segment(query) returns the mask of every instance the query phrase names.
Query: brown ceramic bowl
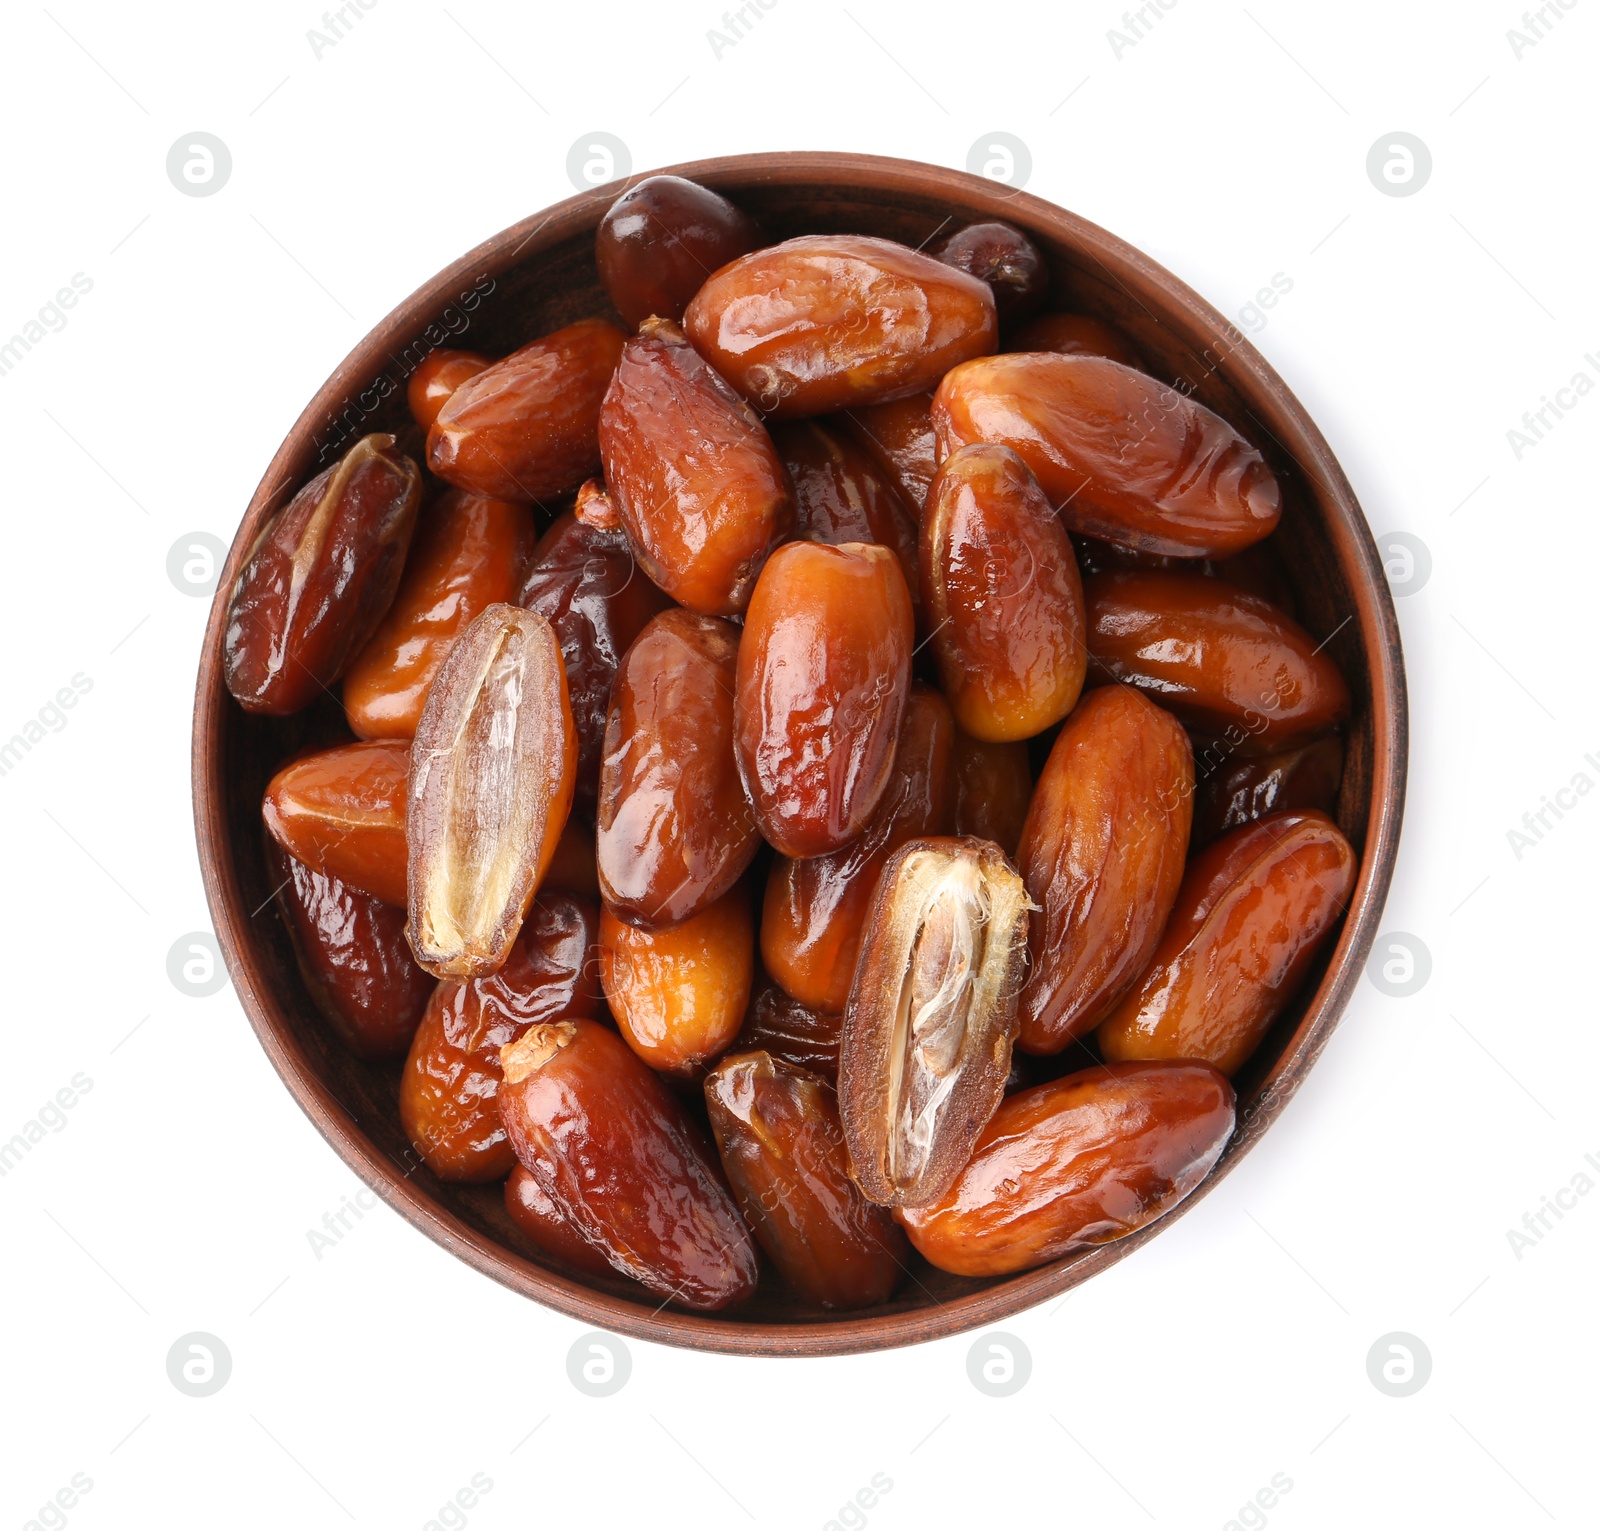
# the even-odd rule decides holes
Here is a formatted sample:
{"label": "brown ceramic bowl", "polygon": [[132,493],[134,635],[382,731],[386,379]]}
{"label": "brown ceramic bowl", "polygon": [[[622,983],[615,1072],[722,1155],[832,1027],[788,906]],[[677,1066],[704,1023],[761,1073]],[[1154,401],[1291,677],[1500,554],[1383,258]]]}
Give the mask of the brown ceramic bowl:
{"label": "brown ceramic bowl", "polygon": [[[585,1323],[658,1342],[738,1354],[827,1355],[894,1347],[988,1325],[1065,1292],[1162,1233],[1170,1216],[1119,1242],[1009,1278],[959,1279],[918,1263],[894,1300],[878,1309],[831,1318],[802,1303],[768,1270],[754,1299],[729,1314],[701,1315],[664,1309],[633,1283],[578,1280],[541,1260],[507,1220],[499,1188],[441,1185],[417,1161],[397,1120],[398,1065],[365,1065],[340,1050],[301,984],[264,861],[259,807],[273,768],[302,744],[346,737],[333,702],[288,721],[248,717],[225,692],[222,658],[229,590],[260,529],[296,489],[361,433],[390,430],[415,452],[421,445],[405,407],[405,374],[432,345],[463,345],[498,355],[580,317],[610,312],[591,253],[598,219],[622,188],[615,184],[574,197],[497,235],[421,287],[360,343],[309,404],[274,457],[239,526],[210,614],[199,671],[193,733],[193,785],[200,860],[217,935],[238,996],[271,1062],[303,1109],[353,1171],[418,1228],[485,1275]],[[794,153],[730,157],[670,167],[727,195],[755,216],[773,241],[806,232],[866,232],[922,246],[939,230],[999,217],[1022,227],[1047,255],[1052,275],[1051,305],[1110,319],[1134,338],[1156,371],[1193,382],[1197,396],[1262,448],[1286,486],[1280,544],[1306,627],[1327,642],[1355,697],[1338,821],[1361,855],[1359,879],[1344,924],[1303,991],[1238,1078],[1240,1126],[1210,1179],[1171,1216],[1190,1210],[1257,1142],[1309,1071],[1355,989],[1377,930],[1394,864],[1404,796],[1408,726],[1401,649],[1390,595],[1361,508],[1321,433],[1283,382],[1225,318],[1172,275],[1112,235],[1045,201],[974,176],[918,163],[856,155]]]}

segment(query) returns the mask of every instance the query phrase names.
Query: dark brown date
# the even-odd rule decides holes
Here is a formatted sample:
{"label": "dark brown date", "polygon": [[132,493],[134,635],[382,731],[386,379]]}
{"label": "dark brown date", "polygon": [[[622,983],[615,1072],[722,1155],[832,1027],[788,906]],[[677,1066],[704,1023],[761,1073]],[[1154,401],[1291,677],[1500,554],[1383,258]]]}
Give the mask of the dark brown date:
{"label": "dark brown date", "polygon": [[616,675],[606,733],[597,825],[598,870],[606,902],[626,919],[664,926],[692,917],[728,892],[753,860],[761,839],[737,765],[733,741],[738,629],[729,622],[676,609],[655,617],[628,651]]}
{"label": "dark brown date", "polygon": [[935,258],[984,281],[994,294],[999,325],[1003,327],[1028,319],[1043,302],[1049,283],[1049,273],[1039,249],[1018,228],[1000,221],[972,224],[946,237],[928,251]]}
{"label": "dark brown date", "polygon": [[1282,811],[1310,808],[1330,813],[1335,804],[1343,772],[1344,750],[1340,738],[1329,736],[1268,755],[1231,760],[1225,743],[1195,740],[1197,783],[1191,849],[1203,847],[1225,832]]}
{"label": "dark brown date", "polygon": [[1069,313],[1046,313],[1038,316],[1013,335],[1007,350],[1013,352],[1053,352],[1069,355],[1097,356],[1140,370],[1145,370],[1145,362],[1129,338],[1112,325],[1088,315]]}
{"label": "dark brown date", "polygon": [[762,422],[668,320],[647,320],[640,333],[628,341],[604,399],[598,435],[607,483],[636,556],[650,577],[680,604],[707,615],[728,616],[744,611],[765,558],[794,530],[794,502],[787,475]]}
{"label": "dark brown date", "polygon": [[743,1299],[755,1289],[758,1271],[753,1243],[702,1134],[670,1091],[612,1031],[580,1018],[533,1027],[502,1053],[501,1115],[516,1155],[563,1217],[618,1270],[643,1284],[658,1297],[693,1309],[716,1310]]}
{"label": "dark brown date", "polygon": [[762,979],[753,997],[741,1029],[730,1049],[735,1052],[764,1051],[781,1060],[833,1080],[837,1078],[841,1015],[825,1013],[799,1003],[769,979]]}
{"label": "dark brown date", "polygon": [[395,450],[395,437],[374,433],[363,438],[339,462],[303,487],[263,533],[234,586],[224,641],[225,680],[231,693],[246,711],[281,716],[299,711],[336,683],[382,619],[398,589],[420,506],[421,477],[415,462]]}
{"label": "dark brown date", "polygon": [[852,408],[838,418],[859,445],[873,458],[900,493],[915,519],[920,522],[937,465],[937,446],[931,414],[932,393],[918,393],[904,399]]}
{"label": "dark brown date", "polygon": [[957,730],[950,758],[954,797],[954,834],[995,841],[1008,856],[1015,855],[1034,788],[1027,747],[1022,743],[991,743],[973,739]]}
{"label": "dark brown date", "polygon": [[729,1055],[707,1077],[704,1088],[713,1133],[732,1189],[758,1241],[790,1284],[806,1297],[826,1308],[851,1309],[877,1305],[892,1296],[910,1251],[891,1214],[867,1200],[852,1181],[833,1087],[826,1080],[758,1051]]}
{"label": "dark brown date", "polygon": [[595,258],[606,293],[627,324],[635,328],[651,316],[678,321],[690,299],[710,275],[729,262],[755,248],[759,237],[753,221],[731,202],[699,184],[676,176],[656,175],[639,182],[621,195],[603,216],[596,235]]}
{"label": "dark brown date", "polygon": [[592,1276],[610,1276],[613,1268],[603,1253],[589,1244],[564,1216],[530,1173],[520,1164],[515,1163],[505,1183],[504,1200],[506,1209],[513,1222],[541,1253],[574,1268],[577,1272]]}

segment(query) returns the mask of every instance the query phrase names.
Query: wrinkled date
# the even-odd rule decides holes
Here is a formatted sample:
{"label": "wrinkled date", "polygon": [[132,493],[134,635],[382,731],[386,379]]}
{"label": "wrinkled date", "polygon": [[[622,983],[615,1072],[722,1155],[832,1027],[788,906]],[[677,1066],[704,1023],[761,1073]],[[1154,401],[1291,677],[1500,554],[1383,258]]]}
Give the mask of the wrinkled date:
{"label": "wrinkled date", "polygon": [[339,463],[308,483],[270,524],[250,556],[234,588],[224,640],[224,671],[229,691],[246,711],[281,716],[299,711],[336,683],[384,616],[398,588],[420,507],[421,477],[415,462],[394,450],[394,437],[375,433],[360,440]]}
{"label": "wrinkled date", "polygon": [[989,285],[995,299],[999,324],[1005,326],[1025,320],[1041,306],[1048,288],[1049,274],[1040,250],[1019,230],[1008,223],[997,221],[970,225],[948,236],[929,251],[936,259],[976,277]]}
{"label": "wrinkled date", "polygon": [[640,333],[628,341],[605,396],[598,434],[607,482],[633,549],[648,575],[681,605],[706,615],[729,616],[744,611],[765,557],[791,534],[794,523],[794,500],[786,473],[762,422],[669,321],[647,320]]}
{"label": "wrinkled date", "polygon": [[280,907],[294,947],[299,971],[318,1008],[350,1051],[369,1062],[404,1058],[436,982],[414,963],[404,933],[404,912],[297,860],[268,838],[269,860]]}
{"label": "wrinkled date", "polygon": [[890,1212],[868,1201],[852,1181],[833,1088],[825,1080],[759,1051],[728,1055],[706,1079],[704,1089],[713,1133],[732,1189],[757,1239],[786,1279],[804,1296],[830,1309],[853,1309],[882,1303],[892,1294],[910,1251]]}
{"label": "wrinkled date", "polygon": [[584,319],[533,342],[461,383],[441,407],[427,437],[428,468],[452,485],[497,499],[537,503],[573,490],[600,466],[597,432],[601,402],[626,338],[615,326],[598,319]]}
{"label": "wrinkled date", "polygon": [[758,1274],[753,1244],[702,1134],[664,1084],[610,1030],[581,1018],[536,1026],[502,1052],[501,1116],[516,1156],[567,1221],[618,1270],[643,1284],[657,1296],[694,1309],[716,1310],[752,1293]]}
{"label": "wrinkled date", "polygon": [[842,1015],[818,1011],[797,1001],[772,982],[764,979],[757,989],[730,1052],[764,1051],[781,1060],[835,1081],[838,1070],[839,1042]]}
{"label": "wrinkled date", "polygon": [[579,1273],[592,1276],[612,1275],[612,1265],[602,1252],[588,1243],[543,1190],[536,1179],[520,1164],[515,1164],[505,1182],[504,1201],[506,1210],[513,1223],[541,1253],[574,1268]]}
{"label": "wrinkled date", "polygon": [[1204,575],[1157,571],[1128,572],[1093,576],[1085,585],[1092,680],[1109,677],[1147,691],[1187,724],[1256,754],[1331,730],[1350,713],[1350,694],[1340,670],[1304,630],[1265,601]]}
{"label": "wrinkled date", "polygon": [[932,393],[920,392],[904,399],[852,408],[836,418],[890,479],[918,522],[923,515],[929,489],[938,465],[937,445],[931,415]]}
{"label": "wrinkled date", "polygon": [[494,358],[467,350],[444,349],[432,352],[420,363],[408,381],[407,404],[413,417],[424,432],[430,430],[443,406],[458,387],[493,364]]}
{"label": "wrinkled date", "polygon": [[[1224,832],[1289,809],[1313,809],[1330,813],[1336,802],[1343,772],[1344,752],[1340,739],[1331,736],[1267,755],[1249,757],[1226,764],[1226,745],[1195,741],[1197,784],[1191,848],[1204,847]],[[1207,757],[1213,750],[1218,758],[1214,768]]]}
{"label": "wrinkled date", "polygon": [[344,677],[343,698],[348,723],[357,736],[372,739],[410,739],[415,733],[427,692],[456,636],[488,605],[513,599],[535,540],[534,520],[526,506],[451,490],[424,512],[399,590],[382,621]]}
{"label": "wrinkled date", "polygon": [[958,731],[953,745],[951,764],[954,799],[954,833],[994,841],[1009,857],[1016,852],[1033,792],[1033,782],[1025,743],[996,743],[974,740]]}
{"label": "wrinkled date", "polygon": [[401,1122],[410,1140],[436,1176],[446,1181],[482,1183],[503,1178],[515,1163],[498,1114],[497,1095],[501,1079],[500,1048],[516,1039],[531,1025],[569,1016],[598,1017],[604,1009],[594,977],[598,964],[599,910],[589,902],[557,894],[542,896],[534,905],[504,966],[494,975],[464,983],[447,981],[436,984],[402,1073],[399,1100]]}
{"label": "wrinkled date", "polygon": [[838,1078],[842,1120],[856,1182],[870,1199],[884,1206],[917,1206],[942,1196],[965,1164],[982,1129],[999,1104],[1007,1076],[1027,955],[1029,898],[1021,880],[996,845],[974,840],[936,838],[909,842],[889,861],[879,882],[844,1017]]}
{"label": "wrinkled date", "polygon": [[1169,1212],[1201,1183],[1221,1154],[1235,1126],[1235,1095],[1226,1078],[1204,1063],[1146,1063],[1096,1067],[1007,1097],[981,1135],[969,1163],[938,1202],[897,1213],[915,1248],[937,1268],[964,1276],[992,1276],[1026,1270],[1068,1253],[1122,1238]]}
{"label": "wrinkled date", "polygon": [[1030,897],[1043,911],[1031,923],[1029,976],[1021,1000],[1020,1048],[1035,1054],[1054,1053],[1093,1028],[1143,971],[1158,941],[1182,879],[1192,812],[1192,755],[1189,740],[1174,718],[1127,687],[1108,687],[1088,693],[1058,735],[1037,784],[1016,857]]}
{"label": "wrinkled date", "polygon": [[794,999],[823,1012],[842,1014],[853,977],[869,910],[880,873],[891,855],[909,840],[948,833],[952,815],[951,760],[955,731],[948,706],[936,691],[914,684],[901,727],[890,784],[861,834],[840,849],[807,859],[776,858],[768,875],[761,925],[761,955],[767,971]]}
{"label": "wrinkled date", "polygon": [[652,315],[676,322],[709,274],[754,248],[759,238],[753,220],[726,199],[695,182],[674,176],[650,176],[629,189],[612,204],[600,222],[595,241],[596,264],[609,298],[628,325],[636,328]]}
{"label": "wrinkled date", "polygon": [[622,533],[583,519],[583,511],[593,517],[596,498],[587,484],[579,494],[579,514],[563,513],[541,538],[515,603],[546,617],[554,630],[563,658],[578,745],[576,808],[592,815],[596,805],[607,718],[613,682],[624,654],[651,619],[671,605],[668,599],[638,567]]}
{"label": "wrinkled date", "polygon": [[505,960],[567,820],[574,794],[577,745],[561,654],[549,621],[536,613],[499,603],[489,607],[469,626],[451,650],[427,698],[412,749],[407,791],[408,933],[417,962],[439,977],[474,978],[494,972]]}
{"label": "wrinkled date", "polygon": [[1083,593],[1071,540],[1021,458],[1007,447],[979,443],[959,448],[946,457],[931,487],[921,529],[920,559],[924,606],[943,686],[961,730],[974,738],[997,742],[1027,740],[1065,717],[1077,701],[1086,672]]}
{"label": "wrinkled date", "polygon": [[1138,371],[1099,357],[1036,352],[989,357],[954,368],[939,385],[931,408],[941,456],[975,440],[1007,444],[1022,457],[1070,530],[1154,552],[1198,557],[1227,555],[1261,539],[1275,529],[1281,510],[1281,487],[1259,451],[1219,416],[1174,389]]}
{"label": "wrinkled date", "polygon": [[1112,325],[1088,315],[1060,312],[1040,315],[1015,333],[1007,350],[1013,352],[1053,352],[1069,355],[1098,356],[1141,371],[1145,366],[1144,360],[1129,338]]}
{"label": "wrinkled date", "polygon": [[377,741],[342,746],[301,757],[280,770],[269,783],[263,800],[262,817],[273,839],[299,861],[383,902],[404,908],[407,900],[406,790],[411,750],[406,744]]}
{"label": "wrinkled date", "polygon": [[741,1027],[754,979],[755,931],[749,891],[740,886],[688,920],[665,929],[630,925],[606,908],[601,919],[601,975],[605,994],[623,1037],[642,1060],[658,1071],[688,1076],[700,1064],[724,1051]]}
{"label": "wrinkled date", "polygon": [[1195,858],[1182,884],[1171,917],[1146,973],[1097,1033],[1103,1056],[1112,1060],[1185,1058],[1205,1060],[1229,1076],[1245,1062],[1301,983],[1324,938],[1345,908],[1355,878],[1356,854],[1336,825],[1320,812],[1279,813],[1229,833]]}
{"label": "wrinkled date", "polygon": [[649,924],[669,924],[690,918],[729,891],[756,855],[761,840],[736,762],[733,741],[738,629],[724,621],[674,609],[655,618],[628,651],[615,679],[606,733],[597,824],[598,871],[607,904],[625,918]]}
{"label": "wrinkled date", "polygon": [[791,542],[769,558],[752,597],[738,654],[735,735],[738,762],[762,835],[783,854],[803,858],[836,849],[861,832],[887,786],[909,686],[914,629],[909,589],[892,552],[876,544],[823,545]]}
{"label": "wrinkled date", "polygon": [[987,283],[893,241],[853,235],[810,235],[748,254],[712,275],[688,304],[683,325],[697,350],[766,416],[793,419],[928,391],[953,365],[995,350],[997,326],[994,296]]}

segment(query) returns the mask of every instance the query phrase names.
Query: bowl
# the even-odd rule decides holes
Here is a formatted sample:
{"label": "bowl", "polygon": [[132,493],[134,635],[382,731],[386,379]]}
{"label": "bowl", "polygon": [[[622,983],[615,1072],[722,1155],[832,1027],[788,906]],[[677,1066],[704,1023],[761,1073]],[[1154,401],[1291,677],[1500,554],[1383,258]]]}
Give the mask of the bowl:
{"label": "bowl", "polygon": [[1059,207],[987,179],[915,162],[859,155],[781,153],[720,158],[667,167],[727,195],[756,217],[772,241],[807,232],[878,234],[918,247],[965,223],[1000,218],[1022,227],[1047,256],[1052,306],[1095,314],[1128,332],[1157,372],[1184,385],[1261,447],[1285,486],[1285,511],[1277,537],[1305,626],[1325,642],[1354,695],[1337,820],[1361,858],[1346,918],[1299,995],[1237,1078],[1239,1125],[1210,1178],[1172,1213],[1125,1239],[1008,1278],[955,1278],[917,1261],[891,1303],[841,1317],[818,1313],[766,1272],[756,1296],[732,1312],[707,1315],[666,1309],[633,1283],[577,1280],[538,1256],[505,1215],[499,1186],[460,1187],[437,1182],[408,1143],[396,1111],[399,1065],[368,1065],[341,1051],[304,988],[275,904],[262,843],[260,800],[273,769],[296,748],[348,738],[333,700],[291,719],[252,718],[231,701],[223,680],[223,646],[229,591],[260,530],[297,488],[367,431],[389,431],[420,456],[421,439],[405,408],[405,376],[431,348],[450,344],[500,354],[581,317],[611,313],[593,261],[594,230],[623,183],[584,192],[493,237],[422,286],[361,341],[307,406],[275,455],[238,528],[210,612],[199,669],[193,724],[193,786],[199,857],[216,934],[237,995],[270,1061],[302,1109],[353,1171],[413,1225],[484,1275],[586,1324],[661,1343],[734,1354],[830,1356],[911,1344],[991,1324],[1059,1295],[1120,1261],[1193,1208],[1260,1140],[1315,1062],[1350,999],[1375,938],[1396,855],[1404,797],[1407,729],[1404,671],[1395,613],[1374,542],[1350,485],[1308,413],[1240,332],[1177,278],[1119,239]]}

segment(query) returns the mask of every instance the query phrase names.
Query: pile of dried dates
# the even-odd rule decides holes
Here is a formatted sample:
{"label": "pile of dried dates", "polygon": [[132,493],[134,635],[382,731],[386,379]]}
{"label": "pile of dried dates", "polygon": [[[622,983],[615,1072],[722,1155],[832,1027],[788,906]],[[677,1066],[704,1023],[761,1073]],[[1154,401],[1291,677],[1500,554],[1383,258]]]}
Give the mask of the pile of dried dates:
{"label": "pile of dried dates", "polygon": [[1339,670],[1301,625],[1270,538],[1281,517],[1280,485],[1261,452],[1220,416],[1151,374],[1129,338],[1095,317],[1043,310],[1049,278],[1040,250],[1003,222],[961,228],[924,253],[878,237],[818,234],[767,246],[747,214],[700,185],[661,175],[627,190],[598,228],[596,263],[616,313],[575,322],[504,357],[436,350],[410,379],[407,402],[427,440],[422,464],[373,433],[299,491],[263,532],[230,594],[226,682],[247,711],[281,717],[338,694],[352,741],[284,761],[262,803],[280,904],[310,993],[346,1045],[367,1060],[403,1060],[397,1108],[415,1150],[440,1181],[503,1182],[508,1214],[547,1265],[570,1274],[623,1273],[660,1301],[711,1311],[749,1298],[765,1267],[820,1308],[884,1304],[920,1256],[947,1273],[999,1276],[1127,1235],[1171,1209],[1208,1174],[1235,1127],[1231,1079],[1299,988],[1352,892],[1357,856],[1332,819],[1350,696]]}

